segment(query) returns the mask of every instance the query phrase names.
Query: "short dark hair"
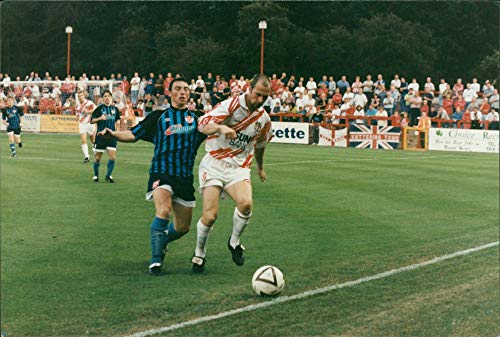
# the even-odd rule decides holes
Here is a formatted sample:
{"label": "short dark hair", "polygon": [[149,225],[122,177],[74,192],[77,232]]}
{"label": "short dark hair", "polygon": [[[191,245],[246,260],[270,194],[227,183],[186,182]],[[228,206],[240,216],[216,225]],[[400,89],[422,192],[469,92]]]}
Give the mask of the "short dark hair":
{"label": "short dark hair", "polygon": [[251,87],[254,88],[257,84],[258,83],[262,81],[263,82],[262,84],[268,87],[269,87],[271,83],[269,78],[267,75],[263,74],[256,74],[258,75],[254,75],[250,82]]}
{"label": "short dark hair", "polygon": [[188,82],[185,78],[181,77],[178,77],[171,81],[169,87],[169,91],[172,91],[173,85],[176,82],[184,82],[188,83]]}
{"label": "short dark hair", "polygon": [[103,97],[105,95],[103,94],[110,93],[108,94],[112,97],[113,96],[111,91],[109,90],[104,90],[102,94]]}

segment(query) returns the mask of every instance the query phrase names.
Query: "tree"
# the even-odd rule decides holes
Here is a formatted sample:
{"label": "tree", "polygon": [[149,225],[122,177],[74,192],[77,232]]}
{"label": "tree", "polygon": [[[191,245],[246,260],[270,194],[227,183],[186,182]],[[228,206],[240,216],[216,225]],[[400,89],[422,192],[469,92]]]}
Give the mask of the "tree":
{"label": "tree", "polygon": [[492,83],[497,81],[500,73],[500,50],[494,50],[491,54],[485,57],[474,69],[475,74],[478,78],[486,80],[487,79],[491,81]]}
{"label": "tree", "polygon": [[408,22],[393,14],[389,13],[361,20],[360,27],[354,31],[353,36],[357,40],[354,52],[354,63],[360,73],[381,73],[389,77],[396,72],[408,78],[415,77],[422,79],[432,73],[437,56],[432,34],[427,27],[418,23]]}

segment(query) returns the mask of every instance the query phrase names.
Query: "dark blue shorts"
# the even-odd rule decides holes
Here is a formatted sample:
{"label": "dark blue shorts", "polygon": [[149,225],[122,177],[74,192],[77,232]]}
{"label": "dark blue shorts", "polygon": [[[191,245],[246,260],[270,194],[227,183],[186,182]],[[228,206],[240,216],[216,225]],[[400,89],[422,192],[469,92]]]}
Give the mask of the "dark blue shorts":
{"label": "dark blue shorts", "polygon": [[106,149],[111,148],[111,150],[116,150],[117,146],[117,140],[113,138],[106,138],[102,136],[98,135],[96,137],[96,142],[94,146],[94,149],[98,152],[104,152]]}
{"label": "dark blue shorts", "polygon": [[21,134],[21,130],[20,126],[19,128],[13,128],[7,127],[7,133],[13,132],[15,135],[19,135]]}
{"label": "dark blue shorts", "polygon": [[151,192],[158,187],[164,185],[169,185],[172,189],[172,195],[181,199],[188,202],[195,201],[195,189],[193,184],[194,180],[193,176],[186,177],[176,176],[172,176],[165,174],[151,173],[148,183],[147,192]]}

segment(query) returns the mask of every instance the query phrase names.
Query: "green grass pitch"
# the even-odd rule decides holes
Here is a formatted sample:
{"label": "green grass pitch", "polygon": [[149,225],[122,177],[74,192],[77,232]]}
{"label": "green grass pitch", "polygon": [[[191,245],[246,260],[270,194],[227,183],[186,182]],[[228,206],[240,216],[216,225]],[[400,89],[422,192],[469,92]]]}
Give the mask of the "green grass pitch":
{"label": "green grass pitch", "polygon": [[[207,274],[192,275],[190,261],[196,241],[196,222],[200,215],[201,201],[199,195],[191,232],[171,245],[166,260],[166,276],[150,277],[147,273],[149,253],[149,226],[154,214],[154,205],[144,199],[152,148],[149,143],[119,144],[113,184],[91,182],[92,164],[84,164],[78,135],[23,135],[24,147],[11,159],[6,134],[0,134],[1,170],[1,328],[8,336],[122,336],[183,322],[271,300],[253,295],[250,282],[253,272],[262,265],[273,264],[283,271],[286,283],[282,296],[288,296],[314,289],[358,279],[496,241],[499,236],[499,155],[472,153],[383,151],[280,144],[270,144],[266,150],[265,163],[269,181],[262,184],[253,171],[254,215],[242,238],[248,260],[242,268],[232,263],[226,243],[231,231],[232,200],[223,200],[219,218],[207,245]],[[388,277],[171,331],[156,336],[493,336],[500,332],[499,279],[498,245],[480,251]],[[106,153],[100,170],[103,179],[107,158]],[[198,162],[205,152],[200,148]]]}

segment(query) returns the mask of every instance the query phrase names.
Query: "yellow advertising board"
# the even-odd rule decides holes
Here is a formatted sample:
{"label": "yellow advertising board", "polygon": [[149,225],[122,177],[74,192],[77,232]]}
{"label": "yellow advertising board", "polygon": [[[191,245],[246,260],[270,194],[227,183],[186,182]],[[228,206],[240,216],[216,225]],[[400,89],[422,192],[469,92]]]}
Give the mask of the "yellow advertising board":
{"label": "yellow advertising board", "polygon": [[69,115],[41,115],[41,120],[40,131],[43,132],[66,133],[78,133],[78,122],[75,116]]}

